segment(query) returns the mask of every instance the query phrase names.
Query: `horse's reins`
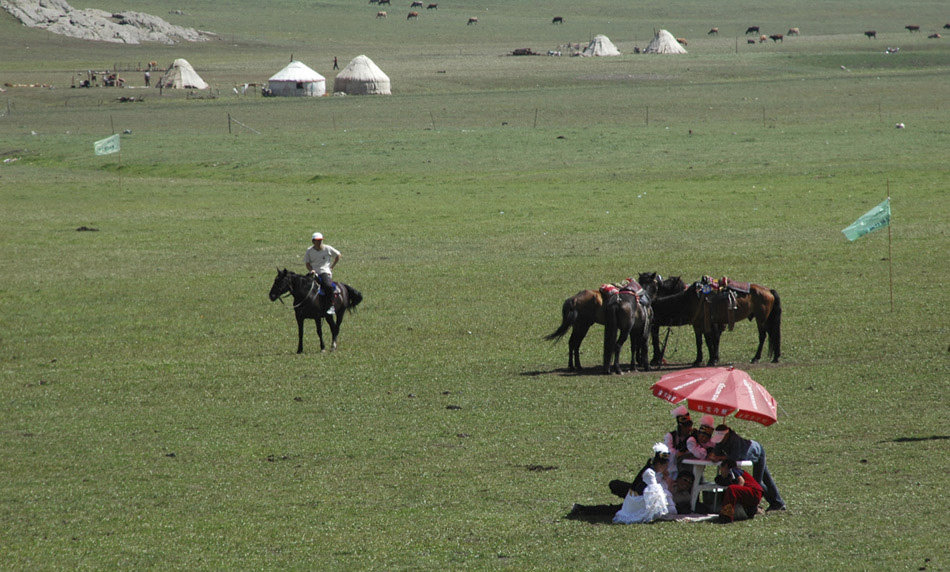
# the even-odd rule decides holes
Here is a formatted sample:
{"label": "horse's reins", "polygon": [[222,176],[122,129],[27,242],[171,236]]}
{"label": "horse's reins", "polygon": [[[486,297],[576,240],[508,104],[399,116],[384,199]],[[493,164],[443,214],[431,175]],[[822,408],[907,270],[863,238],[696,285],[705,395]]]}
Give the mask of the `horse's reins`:
{"label": "horse's reins", "polygon": [[292,307],[296,308],[300,306],[309,299],[310,295],[313,291],[314,288],[316,284],[316,280],[311,283],[311,287],[308,292],[299,303],[295,303]]}

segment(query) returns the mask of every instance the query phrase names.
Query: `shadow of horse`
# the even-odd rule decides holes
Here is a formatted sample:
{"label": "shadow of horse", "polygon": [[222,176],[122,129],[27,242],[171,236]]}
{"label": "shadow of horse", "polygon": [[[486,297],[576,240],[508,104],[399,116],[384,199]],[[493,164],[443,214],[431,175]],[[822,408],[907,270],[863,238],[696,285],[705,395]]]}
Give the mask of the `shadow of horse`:
{"label": "shadow of horse", "polygon": [[279,270],[268,296],[272,302],[279,299],[283,301],[283,296],[288,293],[293,297],[295,315],[298,328],[298,354],[303,353],[303,340],[304,320],[309,319],[315,320],[322,353],[326,349],[322,333],[322,320],[326,319],[331,331],[332,337],[330,351],[337,349],[337,340],[342,322],[347,310],[352,311],[362,301],[363,295],[349,284],[335,283],[335,293],[333,301],[334,314],[327,314],[329,307],[322,297],[318,296],[319,284],[309,275],[300,275],[286,269]]}

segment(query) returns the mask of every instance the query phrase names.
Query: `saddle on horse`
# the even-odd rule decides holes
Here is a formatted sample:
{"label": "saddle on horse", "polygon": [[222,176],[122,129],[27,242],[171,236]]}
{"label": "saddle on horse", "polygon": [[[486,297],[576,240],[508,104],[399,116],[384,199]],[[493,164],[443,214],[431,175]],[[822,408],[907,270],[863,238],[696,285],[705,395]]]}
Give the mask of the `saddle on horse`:
{"label": "saddle on horse", "polygon": [[647,292],[639,284],[635,279],[629,277],[614,285],[613,283],[601,284],[600,291],[603,297],[608,300],[617,295],[624,293],[634,295],[640,304],[644,306],[649,306],[652,302]]}
{"label": "saddle on horse", "polygon": [[712,323],[711,315],[717,311],[724,311],[727,318],[728,330],[733,331],[735,322],[734,315],[738,306],[737,293],[749,294],[751,285],[747,282],[737,282],[723,276],[719,281],[706,274],[699,282],[699,294],[703,297],[704,327],[707,331],[711,329]]}

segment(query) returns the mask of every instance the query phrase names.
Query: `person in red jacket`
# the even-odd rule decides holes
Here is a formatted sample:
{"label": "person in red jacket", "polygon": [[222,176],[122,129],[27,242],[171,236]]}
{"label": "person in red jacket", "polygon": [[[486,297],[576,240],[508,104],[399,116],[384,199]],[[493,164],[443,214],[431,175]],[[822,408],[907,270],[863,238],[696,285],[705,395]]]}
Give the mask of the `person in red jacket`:
{"label": "person in red jacket", "polygon": [[763,494],[763,489],[750,473],[738,468],[736,461],[731,459],[726,459],[720,464],[719,473],[715,480],[717,484],[726,487],[721,509],[719,515],[719,522],[732,522],[736,520],[744,520],[754,518]]}

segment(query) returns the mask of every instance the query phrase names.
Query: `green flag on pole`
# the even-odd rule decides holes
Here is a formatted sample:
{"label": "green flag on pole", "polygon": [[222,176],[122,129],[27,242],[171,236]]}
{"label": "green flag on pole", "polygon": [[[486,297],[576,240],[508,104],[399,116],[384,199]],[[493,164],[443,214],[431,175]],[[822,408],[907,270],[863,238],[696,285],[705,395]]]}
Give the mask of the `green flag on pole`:
{"label": "green flag on pole", "polygon": [[120,137],[118,133],[112,136],[102,140],[97,141],[94,143],[95,155],[106,155],[118,152],[120,151]]}
{"label": "green flag on pole", "polygon": [[842,230],[843,233],[849,241],[853,241],[871,232],[889,225],[891,214],[890,206],[888,198],[857,219],[854,223]]}

